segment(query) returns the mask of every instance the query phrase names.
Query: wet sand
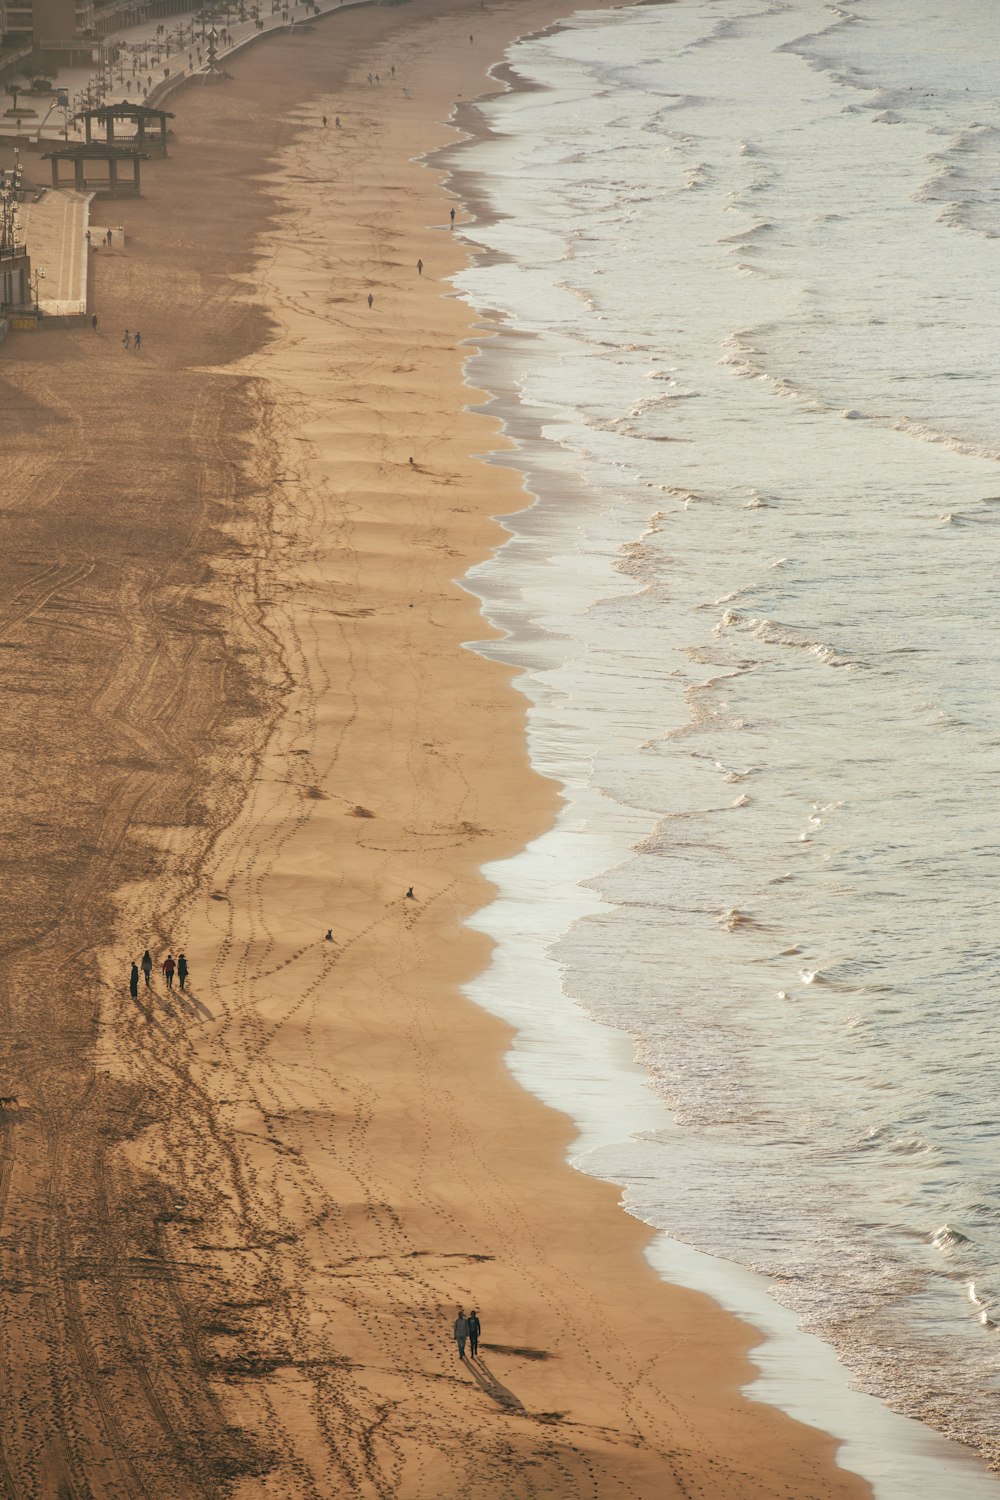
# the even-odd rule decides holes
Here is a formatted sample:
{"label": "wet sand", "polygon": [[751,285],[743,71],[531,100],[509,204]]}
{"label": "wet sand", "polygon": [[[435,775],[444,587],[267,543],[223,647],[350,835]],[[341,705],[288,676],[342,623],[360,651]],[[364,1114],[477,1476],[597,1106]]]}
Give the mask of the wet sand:
{"label": "wet sand", "polygon": [[[411,158],[449,140],[452,102],[475,95],[509,39],[555,20],[557,7],[413,4],[360,10],[254,47],[231,62],[231,83],[174,94],[176,141],[167,162],[149,164],[143,201],[122,206],[128,250],[94,265],[100,330],[17,337],[0,350],[8,481],[0,525],[0,615],[8,690],[0,983],[4,1031],[0,1093],[19,1096],[1,1120],[0,1491],[15,1496],[727,1497],[863,1497],[868,1487],[836,1467],[833,1441],[739,1395],[753,1334],[704,1298],[662,1285],[641,1256],[649,1233],[617,1209],[617,1192],[562,1165],[572,1128],[517,1088],[502,1064],[509,1031],[462,999],[457,988],[488,960],[486,942],[460,925],[490,894],[478,870],[548,826],[558,794],[526,765],[523,704],[506,670],[461,648],[485,632],[473,600],[454,581],[504,535],[490,517],[520,503],[515,475],[477,461],[499,438],[461,383],[462,348],[474,321],[443,279],[463,263],[438,173]],[[189,955],[190,990],[127,995],[127,963],[145,948]],[[460,1363],[449,1333],[457,1305],[480,1307],[484,1330],[480,1361]],[[139,356],[120,347],[125,326],[144,334]]]}

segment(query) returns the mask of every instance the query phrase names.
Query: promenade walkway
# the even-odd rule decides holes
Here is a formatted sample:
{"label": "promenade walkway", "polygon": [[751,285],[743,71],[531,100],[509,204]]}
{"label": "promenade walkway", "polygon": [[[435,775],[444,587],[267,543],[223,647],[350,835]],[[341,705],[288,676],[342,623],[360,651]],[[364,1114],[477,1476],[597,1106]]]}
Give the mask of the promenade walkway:
{"label": "promenade walkway", "polygon": [[87,240],[89,196],[66,190],[48,190],[35,202],[19,206],[19,215],[34,269],[44,272],[38,284],[37,300],[42,312],[50,316],[84,314],[87,309],[88,245]]}

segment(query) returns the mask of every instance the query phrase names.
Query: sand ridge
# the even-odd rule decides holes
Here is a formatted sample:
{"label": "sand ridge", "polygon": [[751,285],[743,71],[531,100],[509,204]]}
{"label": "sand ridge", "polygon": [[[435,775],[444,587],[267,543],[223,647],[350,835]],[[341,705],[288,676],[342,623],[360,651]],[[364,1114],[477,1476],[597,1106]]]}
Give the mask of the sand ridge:
{"label": "sand ridge", "polygon": [[[461,648],[485,627],[456,579],[503,536],[491,517],[520,503],[518,479],[475,458],[499,440],[461,383],[462,346],[474,324],[443,279],[463,262],[437,172],[411,159],[445,141],[452,100],[478,92],[507,39],[559,15],[544,4],[472,8],[416,3],[342,16],[234,59],[232,84],[176,97],[178,143],[130,214],[129,255],[98,268],[107,319],[144,330],[141,357],[85,333],[3,355],[0,378],[21,404],[16,438],[23,501],[0,589],[7,639],[23,647],[25,710],[14,748],[47,755],[48,773],[29,808],[30,775],[16,784],[42,887],[11,901],[2,976],[8,1034],[26,1042],[0,1081],[26,1102],[3,1126],[3,1321],[0,1347],[1,1483],[11,1495],[466,1496],[863,1496],[867,1487],[834,1467],[833,1442],[737,1395],[751,1335],[705,1299],[662,1286],[640,1256],[647,1232],[617,1211],[616,1192],[560,1165],[570,1128],[517,1089],[501,1063],[508,1030],[461,999],[456,986],[487,960],[486,941],[460,924],[489,894],[478,867],[519,847],[551,818],[557,793],[526,766],[523,707],[506,670]],[[127,999],[125,962],[146,945],[189,954],[192,991]],[[461,1366],[449,1336],[456,1303],[482,1309],[482,1360]],[[28,830],[76,806],[78,831]],[[98,969],[89,942],[115,924]],[[54,653],[54,681],[38,684],[45,653]],[[58,916],[26,929],[25,910]]]}

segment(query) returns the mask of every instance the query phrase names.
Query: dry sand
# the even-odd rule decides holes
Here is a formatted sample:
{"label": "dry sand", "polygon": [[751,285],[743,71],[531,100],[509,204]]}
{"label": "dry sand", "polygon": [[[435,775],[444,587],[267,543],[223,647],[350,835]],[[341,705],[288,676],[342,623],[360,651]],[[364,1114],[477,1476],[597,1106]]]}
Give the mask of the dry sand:
{"label": "dry sand", "polygon": [[[149,164],[144,201],[124,207],[128,253],[94,260],[101,331],[18,337],[0,350],[0,389],[7,464],[0,524],[0,641],[7,669],[0,1093],[19,1095],[0,1126],[0,1493],[28,1497],[672,1497],[863,1497],[868,1487],[836,1467],[833,1441],[739,1395],[753,1335],[703,1297],[662,1285],[641,1257],[648,1232],[617,1209],[617,1193],[561,1164],[572,1129],[516,1087],[501,1061],[510,1034],[456,990],[487,961],[486,942],[460,925],[490,895],[478,867],[520,847],[552,818],[557,793],[526,766],[523,704],[504,669],[461,648],[485,627],[455,579],[503,537],[489,517],[519,504],[516,477],[474,458],[499,440],[461,383],[462,344],[474,325],[443,279],[462,263],[439,173],[410,158],[454,137],[444,123],[457,96],[474,96],[510,38],[555,19],[557,5],[465,6],[418,1],[343,15],[241,54],[227,86],[175,95],[177,139],[169,161]],[[127,964],[145,948],[188,952],[191,993],[127,995]],[[485,1336],[479,1364],[459,1364],[449,1332],[457,1304],[481,1308]],[[121,349],[120,329],[141,327],[142,355]]]}

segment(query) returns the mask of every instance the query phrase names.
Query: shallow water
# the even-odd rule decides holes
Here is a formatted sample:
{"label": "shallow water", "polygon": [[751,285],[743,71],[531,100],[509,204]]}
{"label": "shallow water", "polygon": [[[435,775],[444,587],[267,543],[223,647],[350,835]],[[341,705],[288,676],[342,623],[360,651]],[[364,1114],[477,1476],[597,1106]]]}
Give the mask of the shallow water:
{"label": "shallow water", "polygon": [[512,541],[468,580],[510,639],[481,648],[525,667],[534,763],[566,784],[568,798],[536,959],[591,1016],[630,1033],[667,1116],[662,1128],[622,1115],[645,1139],[614,1158],[631,1210],[686,1244],[765,1273],[777,1298],[838,1350],[860,1386],[1000,1460],[997,1419],[1000,1300],[995,878],[999,856],[992,814],[1000,765],[1000,635],[992,628],[994,563],[1000,519],[999,106],[994,96],[1000,13],[977,0],[942,17],[931,0],[864,0],[848,11],[809,0],[681,0],[677,5],[580,14],[556,34],[518,43],[508,61],[536,86],[479,105],[489,135],[451,153],[452,166],[485,197],[481,264],[456,279],[461,296],[503,315],[504,330],[471,369],[520,444],[512,458],[538,501],[512,522]]}

